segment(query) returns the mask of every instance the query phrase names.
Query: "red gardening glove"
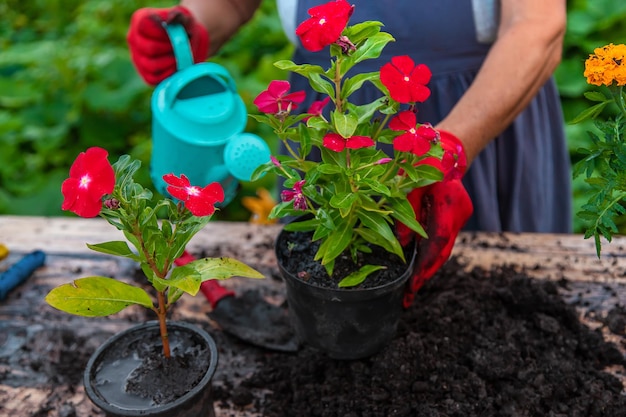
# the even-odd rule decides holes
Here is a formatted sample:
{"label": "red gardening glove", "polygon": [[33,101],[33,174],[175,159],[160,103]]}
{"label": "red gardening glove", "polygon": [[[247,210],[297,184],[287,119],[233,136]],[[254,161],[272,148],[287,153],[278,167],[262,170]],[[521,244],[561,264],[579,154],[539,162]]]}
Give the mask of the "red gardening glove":
{"label": "red gardening glove", "polygon": [[439,131],[441,141],[445,156],[440,160],[433,158],[423,162],[440,168],[444,174],[444,180],[428,186],[415,189],[407,196],[416,214],[417,219],[426,231],[428,238],[423,238],[416,234],[403,224],[398,224],[398,236],[401,244],[406,245],[414,235],[417,240],[417,251],[413,275],[407,285],[403,302],[405,309],[410,306],[419,288],[448,260],[457,236],[459,232],[473,212],[473,205],[468,194],[461,181],[467,164],[464,149],[459,139],[446,131]]}
{"label": "red gardening glove", "polygon": [[173,23],[178,23],[184,26],[188,35],[192,54],[196,63],[205,61],[208,55],[209,37],[207,30],[194,18],[189,10],[182,6],[175,6],[171,8],[144,8],[136,10],[132,15],[127,37],[131,58],[140,76],[150,85],[156,85],[176,71],[176,62],[172,46],[163,25]]}

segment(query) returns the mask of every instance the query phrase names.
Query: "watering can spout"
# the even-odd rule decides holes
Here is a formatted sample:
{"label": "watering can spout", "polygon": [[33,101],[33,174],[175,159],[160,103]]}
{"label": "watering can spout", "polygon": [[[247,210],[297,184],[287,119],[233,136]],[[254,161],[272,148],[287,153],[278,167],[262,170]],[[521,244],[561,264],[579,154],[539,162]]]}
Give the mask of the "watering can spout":
{"label": "watering can spout", "polygon": [[155,87],[151,100],[153,145],[151,163],[151,175],[153,183],[159,192],[166,194],[166,185],[161,176],[170,173],[177,175],[185,174],[195,186],[203,186],[217,181],[222,184],[226,197],[222,207],[232,200],[236,194],[239,181],[250,181],[252,174],[257,167],[270,160],[270,151],[266,143],[258,136],[243,132],[247,121],[247,113],[243,101],[237,92],[233,79],[225,68],[217,64],[206,62],[193,64],[186,32],[181,25],[165,25],[177,58],[177,71]]}

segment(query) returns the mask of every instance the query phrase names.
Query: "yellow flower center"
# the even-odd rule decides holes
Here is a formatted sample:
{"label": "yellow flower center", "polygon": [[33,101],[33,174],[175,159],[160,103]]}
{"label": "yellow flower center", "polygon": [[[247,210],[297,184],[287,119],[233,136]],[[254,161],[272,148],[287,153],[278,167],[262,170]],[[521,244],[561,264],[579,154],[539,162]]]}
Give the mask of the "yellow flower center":
{"label": "yellow flower center", "polygon": [[318,23],[321,25],[324,25],[326,23],[326,19],[325,18],[321,18]]}
{"label": "yellow flower center", "polygon": [[406,76],[403,78],[405,82],[407,82],[411,79],[407,76]]}

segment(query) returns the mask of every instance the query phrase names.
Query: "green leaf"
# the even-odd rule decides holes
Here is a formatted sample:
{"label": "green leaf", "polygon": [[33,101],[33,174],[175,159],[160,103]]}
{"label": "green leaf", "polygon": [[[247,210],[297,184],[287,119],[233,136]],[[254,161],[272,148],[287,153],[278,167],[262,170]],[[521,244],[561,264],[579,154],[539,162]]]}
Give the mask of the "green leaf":
{"label": "green leaf", "polygon": [[349,68],[358,63],[365,60],[378,58],[386,45],[390,42],[396,40],[388,33],[384,32],[380,32],[368,38],[349,58],[346,62],[347,65],[344,65],[340,68],[343,76]]}
{"label": "green leaf", "polygon": [[383,266],[369,265],[365,265],[357,271],[352,273],[344,278],[338,283],[338,287],[342,288],[355,286],[363,282],[370,274],[374,272],[386,268]]}
{"label": "green leaf", "polygon": [[101,253],[124,257],[129,258],[135,261],[139,261],[140,259],[138,255],[133,252],[125,241],[110,241],[105,243],[93,244],[87,244],[88,248]]}
{"label": "green leaf", "polygon": [[168,279],[155,278],[155,281],[164,287],[172,287],[194,296],[196,295],[200,288],[201,282],[201,275],[192,267],[190,267],[191,263],[173,269],[171,275]]}
{"label": "green leaf", "polygon": [[376,80],[379,76],[379,72],[371,72],[369,73],[362,73],[354,76],[354,77],[345,79],[342,87],[341,94],[341,98],[345,100],[352,94],[360,89],[363,84],[367,81]]}
{"label": "green leaf", "polygon": [[610,103],[605,101],[590,107],[586,109],[576,116],[569,124],[575,124],[591,118],[592,119],[598,116],[606,106],[606,105]]}
{"label": "green leaf", "polygon": [[321,163],[318,167],[318,171],[323,174],[330,174],[332,175],[337,174],[341,174],[342,172],[342,168],[332,164],[325,163]]}
{"label": "green leaf", "polygon": [[310,75],[317,74],[321,74],[325,72],[322,67],[317,65],[305,64],[300,65],[296,64],[292,61],[288,60],[280,60],[276,62],[275,61],[274,66],[282,70],[293,72],[299,74],[308,78]]}
{"label": "green leaf", "polygon": [[149,295],[142,289],[111,278],[99,276],[94,276],[75,280],[71,283],[62,285],[50,291],[45,298],[46,302],[53,307],[70,314],[89,317],[96,317],[107,316],[118,312],[131,305],[140,305],[147,308],[153,308],[153,302]]}
{"label": "green leaf", "polygon": [[385,184],[378,181],[367,179],[360,181],[360,184],[364,184],[372,190],[379,194],[387,196],[390,196],[391,194],[390,190]]}
{"label": "green leaf", "polygon": [[393,231],[384,217],[375,212],[363,210],[358,210],[357,215],[363,226],[369,229],[380,237],[377,242],[372,242],[382,247],[389,252],[398,255],[404,262],[405,258],[402,248]]}
{"label": "green leaf", "polygon": [[344,138],[349,138],[354,135],[354,133],[357,127],[357,119],[353,115],[349,114],[344,114],[336,112],[332,112],[331,116],[332,122],[335,128],[336,132]]}
{"label": "green leaf", "polygon": [[319,220],[315,219],[311,219],[302,221],[294,221],[289,223],[284,226],[284,230],[293,232],[297,231],[301,231],[301,232],[314,230],[320,224]]}
{"label": "green leaf", "polygon": [[421,237],[428,238],[427,234],[421,224],[416,220],[416,216],[414,211],[411,205],[407,200],[403,199],[389,199],[390,203],[393,209],[392,217],[397,220],[404,224],[412,230],[419,234]]}
{"label": "green leaf", "polygon": [[611,100],[611,98],[607,98],[604,94],[598,91],[589,91],[591,92],[586,92],[584,93],[584,97],[591,101],[599,102],[603,102],[607,100]]}
{"label": "green leaf", "polygon": [[352,231],[353,221],[344,221],[338,224],[338,228],[330,233],[321,244],[315,256],[315,260],[321,260],[322,265],[326,265],[336,259],[348,246],[352,239],[353,229]]}
{"label": "green leaf", "polygon": [[334,85],[327,80],[323,78],[320,74],[314,73],[309,74],[309,82],[312,88],[316,91],[327,95],[334,98],[335,94]]}
{"label": "green leaf", "polygon": [[334,208],[339,209],[342,217],[346,217],[350,214],[353,205],[358,198],[358,196],[356,193],[348,192],[346,193],[340,193],[332,196],[329,203]]}
{"label": "green leaf", "polygon": [[201,275],[201,281],[203,282],[207,280],[214,279],[223,280],[234,276],[259,279],[264,277],[264,275],[247,265],[235,259],[223,257],[218,258],[203,258],[184,265],[193,268]]}

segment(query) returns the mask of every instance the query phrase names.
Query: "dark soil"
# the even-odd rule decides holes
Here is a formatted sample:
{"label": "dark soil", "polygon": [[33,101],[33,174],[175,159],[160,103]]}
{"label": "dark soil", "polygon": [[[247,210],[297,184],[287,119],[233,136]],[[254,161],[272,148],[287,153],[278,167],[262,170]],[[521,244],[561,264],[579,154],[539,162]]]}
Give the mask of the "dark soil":
{"label": "dark soil", "polygon": [[[533,280],[512,265],[468,272],[453,257],[419,292],[412,306],[404,311],[397,336],[379,353],[367,359],[351,361],[333,360],[305,346],[295,353],[283,353],[250,346],[221,331],[207,321],[193,323],[204,327],[216,339],[220,357],[212,392],[218,417],[308,417],[479,416],[626,417],[626,396],[620,381],[607,370],[608,366],[626,366],[623,348],[604,341],[601,330],[617,335],[626,334],[626,310],[619,305],[602,315],[601,329],[592,330],[581,323],[575,304],[565,303],[563,294],[576,285],[564,279],[558,282]],[[7,321],[0,321],[0,381],[10,387],[48,386],[49,398],[39,411],[17,415],[27,417],[62,416],[67,417],[103,415],[93,407],[89,413],[78,412],[70,398],[82,383],[82,375],[89,356],[112,333],[77,327],[68,315],[58,313],[67,320],[63,329],[51,328],[38,324],[27,327]],[[142,309],[117,319],[136,323],[155,318]],[[25,303],[33,303],[50,289],[44,286],[39,294],[34,290],[23,295]],[[571,303],[584,303],[584,297],[571,297]],[[266,278],[280,288],[277,276]],[[0,402],[0,416],[6,415]]]}
{"label": "dark soil", "polygon": [[[445,267],[421,289],[412,307],[405,311],[397,336],[383,351],[365,360],[347,361],[330,360],[319,352],[305,347],[295,354],[262,352],[256,358],[261,367],[238,385],[214,390],[216,403],[221,401],[248,406],[268,417],[315,416],[336,417],[441,416],[585,416],[626,416],[626,398],[621,381],[602,369],[613,364],[625,365],[625,359],[615,345],[604,342],[599,330],[593,331],[580,323],[574,306],[566,304],[559,295],[556,283],[533,280],[511,267],[500,267],[490,271],[476,270],[468,273],[452,258]],[[624,310],[616,307],[608,316],[610,329],[624,332]],[[268,390],[264,400],[252,402],[251,391]]]}
{"label": "dark soil", "polygon": [[304,281],[317,286],[336,289],[339,281],[362,266],[367,265],[383,266],[384,268],[372,273],[359,285],[351,288],[367,288],[376,287],[393,280],[404,274],[411,260],[411,252],[407,246],[404,255],[406,263],[397,255],[389,253],[381,247],[376,245],[368,245],[369,253],[358,252],[356,262],[347,251],[336,258],[332,276],[328,275],[325,267],[319,262],[313,260],[321,241],[311,241],[312,233],[294,232],[283,232],[277,242],[278,247],[276,249],[277,257],[285,269]]}
{"label": "dark soil", "polygon": [[[166,404],[173,401],[187,393],[199,383],[206,373],[209,366],[210,354],[208,347],[202,345],[196,340],[191,340],[182,345],[173,346],[170,359],[164,357],[161,343],[154,344],[147,342],[134,346],[130,346],[123,355],[131,355],[136,354],[142,358],[142,363],[130,374],[125,388],[127,392],[145,398],[150,398],[154,404]],[[170,338],[174,340],[175,336],[170,330]]]}

